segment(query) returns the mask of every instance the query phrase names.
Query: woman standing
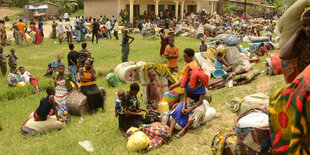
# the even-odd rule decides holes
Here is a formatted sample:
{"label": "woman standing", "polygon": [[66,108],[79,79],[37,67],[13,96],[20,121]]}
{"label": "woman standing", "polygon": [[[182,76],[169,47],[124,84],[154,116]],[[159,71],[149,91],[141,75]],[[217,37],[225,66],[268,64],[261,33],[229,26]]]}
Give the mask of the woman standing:
{"label": "woman standing", "polygon": [[164,29],[161,29],[159,32],[161,38],[161,42],[160,55],[162,56],[164,54],[166,46],[168,45],[168,43],[170,36],[168,35],[169,36],[165,36],[165,32]]}
{"label": "woman standing", "polygon": [[31,30],[29,33],[32,31],[34,31],[36,33],[35,38],[35,39],[34,43],[37,44],[41,44],[43,40],[41,33],[41,31],[34,25],[32,25],[30,26]]}
{"label": "woman standing", "polygon": [[[130,47],[129,49],[129,45],[133,42],[135,38],[132,37],[128,35],[128,30],[123,30],[122,43],[122,62],[128,62],[128,58]],[[129,43],[129,39],[131,39],[131,40]]]}
{"label": "woman standing", "polygon": [[76,29],[76,41],[79,42],[81,41],[81,28],[80,23],[79,21],[75,27]]}
{"label": "woman standing", "polygon": [[78,90],[79,88],[77,84],[73,78],[72,78],[71,74],[66,73],[65,70],[65,66],[61,64],[61,65],[58,66],[56,74],[53,76],[53,80],[55,83],[55,88],[56,92],[55,97],[55,102],[59,104],[60,106],[64,106],[66,102],[67,97],[69,96],[70,92],[73,88],[72,87],[71,82],[74,84],[76,89]]}
{"label": "woman standing", "polygon": [[6,39],[7,41],[7,36],[5,28],[5,22],[2,20],[0,20],[0,45],[5,46],[7,45]]}
{"label": "woman standing", "polygon": [[209,78],[203,71],[200,67],[190,67],[187,71],[182,81],[181,86],[183,88],[185,88],[184,97],[184,101],[175,109],[171,115],[172,119],[170,124],[170,128],[169,135],[171,138],[173,130],[177,122],[182,128],[182,129],[176,136],[176,138],[183,136],[187,129],[188,129],[192,126],[196,127],[200,126],[204,119],[206,110],[206,106],[203,102],[204,96],[206,94],[206,90],[205,87],[208,86],[208,82]]}
{"label": "woman standing", "polygon": [[98,87],[95,83],[96,79],[96,72],[93,67],[93,61],[92,59],[88,59],[85,63],[85,67],[82,68],[79,73],[79,79],[81,83],[81,88],[80,88],[82,93],[87,96],[87,103],[89,104],[90,110],[92,113],[93,114],[95,113],[97,108],[102,107],[102,110],[105,111],[104,105],[103,102],[103,98],[101,92],[100,92]]}

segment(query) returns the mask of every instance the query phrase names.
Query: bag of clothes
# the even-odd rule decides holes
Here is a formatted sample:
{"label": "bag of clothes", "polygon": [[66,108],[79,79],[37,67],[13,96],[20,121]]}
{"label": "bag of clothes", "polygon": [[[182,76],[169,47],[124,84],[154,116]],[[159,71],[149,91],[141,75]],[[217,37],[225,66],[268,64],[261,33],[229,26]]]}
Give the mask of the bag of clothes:
{"label": "bag of clothes", "polygon": [[118,76],[117,75],[113,73],[109,73],[106,77],[107,82],[108,80],[109,85],[113,86],[111,87],[116,87],[120,85],[120,81]]}
{"label": "bag of clothes", "polygon": [[150,140],[148,136],[143,132],[139,130],[136,128],[131,127],[126,133],[127,136],[130,135],[127,140],[127,144],[126,146],[127,150],[132,151],[138,151],[143,150],[147,148],[150,142]]}
{"label": "bag of clothes", "polygon": [[78,115],[76,116],[86,115],[88,113],[89,109],[89,107],[87,103],[87,97],[82,93],[75,90],[73,90],[71,94],[68,97],[66,101],[66,105],[68,108],[69,113],[72,115]]}
{"label": "bag of clothes", "polygon": [[158,122],[157,122],[150,124],[151,125],[147,128],[143,129],[143,132],[150,138],[150,142],[147,148],[148,150],[152,150],[158,148],[163,145],[167,142],[168,133],[170,129],[167,125],[162,124]]}
{"label": "bag of clothes", "polygon": [[214,137],[212,141],[211,148],[211,149],[214,154],[221,155],[226,155],[240,154],[240,151],[238,145],[237,138],[233,129],[223,128],[218,131],[218,132]]}

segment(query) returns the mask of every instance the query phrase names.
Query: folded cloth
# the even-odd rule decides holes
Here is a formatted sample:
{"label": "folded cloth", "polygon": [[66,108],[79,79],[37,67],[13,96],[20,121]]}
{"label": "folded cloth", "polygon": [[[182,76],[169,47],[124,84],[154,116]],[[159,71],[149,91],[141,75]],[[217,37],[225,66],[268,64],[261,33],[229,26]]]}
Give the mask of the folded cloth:
{"label": "folded cloth", "polygon": [[[185,76],[184,76],[180,86],[183,88],[185,87],[189,80],[189,87],[192,89],[194,89],[195,85],[198,79],[206,88],[208,86],[209,78],[209,76],[205,74],[203,70],[199,67],[189,67],[185,74]],[[191,71],[192,72],[190,77],[189,75],[190,70]]]}

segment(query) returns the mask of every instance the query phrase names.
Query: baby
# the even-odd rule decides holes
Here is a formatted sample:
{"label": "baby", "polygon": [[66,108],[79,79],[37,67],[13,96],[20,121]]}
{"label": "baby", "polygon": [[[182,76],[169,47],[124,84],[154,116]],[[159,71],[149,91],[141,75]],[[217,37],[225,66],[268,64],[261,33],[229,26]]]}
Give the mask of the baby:
{"label": "baby", "polygon": [[157,110],[159,100],[159,95],[158,86],[156,82],[156,74],[157,74],[154,70],[150,70],[148,73],[148,75],[150,79],[150,81],[147,86],[147,109],[150,110]]}
{"label": "baby", "polygon": [[116,98],[115,111],[115,117],[118,117],[121,106],[120,107],[121,103],[121,102],[125,94],[125,91],[122,89],[121,88],[118,92],[118,97]]}
{"label": "baby", "polygon": [[52,76],[52,75],[54,72],[52,65],[51,67],[52,63],[50,63],[49,62],[48,67],[45,74],[43,75],[46,76]]}

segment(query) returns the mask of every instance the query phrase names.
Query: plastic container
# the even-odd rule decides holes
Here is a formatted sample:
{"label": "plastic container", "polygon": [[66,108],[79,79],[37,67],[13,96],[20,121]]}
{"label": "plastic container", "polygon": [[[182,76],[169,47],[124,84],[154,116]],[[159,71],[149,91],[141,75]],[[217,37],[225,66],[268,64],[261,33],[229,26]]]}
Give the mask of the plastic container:
{"label": "plastic container", "polygon": [[26,83],[24,82],[18,82],[17,85],[18,87],[22,87],[26,86]]}
{"label": "plastic container", "polygon": [[169,112],[164,112],[162,116],[162,119],[161,124],[167,125],[167,124],[169,120],[170,116]]}
{"label": "plastic container", "polygon": [[160,102],[158,105],[157,112],[161,114],[161,115],[165,113],[163,112],[169,112],[169,104],[166,102]]}
{"label": "plastic container", "polygon": [[221,69],[218,69],[213,72],[213,76],[216,78],[222,78],[223,75],[227,73],[225,71]]}

